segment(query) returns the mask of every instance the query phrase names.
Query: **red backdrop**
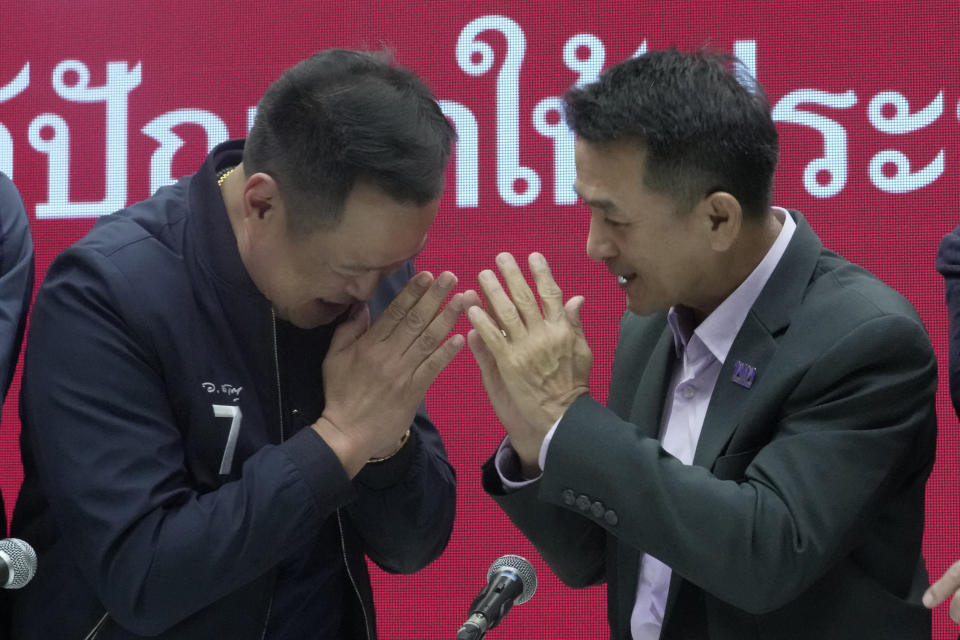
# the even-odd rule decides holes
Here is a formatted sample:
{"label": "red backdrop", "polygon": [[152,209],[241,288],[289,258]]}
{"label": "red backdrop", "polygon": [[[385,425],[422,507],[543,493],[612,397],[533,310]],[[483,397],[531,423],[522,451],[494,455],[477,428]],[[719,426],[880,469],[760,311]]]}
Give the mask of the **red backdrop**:
{"label": "red backdrop", "polygon": [[[957,210],[960,115],[957,71],[957,2],[688,2],[528,2],[505,5],[488,0],[449,2],[242,3],[221,1],[107,2],[37,0],[0,7],[4,37],[0,62],[0,169],[12,176],[27,202],[36,245],[38,281],[54,256],[90,228],[96,216],[147,196],[158,186],[195,169],[210,145],[246,133],[251,109],[267,85],[287,67],[322,47],[389,47],[432,86],[461,135],[445,199],[420,268],[455,271],[464,287],[476,287],[476,275],[499,251],[544,252],[567,295],[586,294],[585,325],[595,356],[593,393],[604,400],[622,297],[608,274],[584,256],[588,213],[572,201],[572,140],[559,119],[556,102],[570,84],[590,81],[605,66],[650,48],[706,46],[741,55],[770,94],[783,143],[775,203],[802,210],[827,245],[866,267],[904,294],[920,311],[941,361],[938,460],[928,487],[925,553],[931,574],[939,575],[960,553],[960,437],[946,391],[946,323],[942,283],[933,266],[938,240],[960,220]],[[458,518],[447,553],[417,576],[396,577],[374,572],[381,632],[385,639],[453,637],[492,560],[507,552],[525,555],[539,568],[540,592],[490,635],[513,639],[606,638],[603,587],[575,592],[561,585],[479,488],[479,467],[503,434],[482,393],[477,369],[466,351],[443,374],[427,398],[458,473]],[[16,381],[2,413],[0,487],[10,510],[20,479]],[[956,634],[942,609],[935,614],[935,639]]]}

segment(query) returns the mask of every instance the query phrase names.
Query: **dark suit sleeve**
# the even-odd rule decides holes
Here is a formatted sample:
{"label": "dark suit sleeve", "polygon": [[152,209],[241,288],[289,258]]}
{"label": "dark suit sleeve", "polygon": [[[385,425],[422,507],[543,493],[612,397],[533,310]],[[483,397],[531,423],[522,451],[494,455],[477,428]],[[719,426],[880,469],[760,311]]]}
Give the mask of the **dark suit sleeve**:
{"label": "dark suit sleeve", "polygon": [[[894,314],[878,316],[836,336],[823,349],[798,347],[792,354],[811,361],[791,363],[798,375],[767,403],[770,439],[744,452],[743,471],[736,479],[720,479],[704,467],[684,465],[622,418],[585,395],[571,406],[555,431],[539,486],[500,502],[536,545],[544,545],[548,562],[564,563],[579,552],[576,537],[590,526],[604,528],[622,543],[656,556],[679,574],[715,596],[750,613],[769,612],[796,598],[862,541],[877,523],[881,511],[913,536],[922,534],[922,486],[932,464],[935,433],[934,395],[936,384],[935,359],[924,330],[914,318]],[[564,492],[569,489],[597,500],[618,516],[614,525],[588,512],[571,519],[577,508],[564,502]],[[533,519],[522,512],[538,500],[543,504]],[[898,573],[900,562],[890,562],[890,573]],[[903,508],[890,510],[907,493]],[[760,414],[743,416],[745,421],[760,419]],[[545,515],[550,508],[568,513]],[[751,393],[765,393],[758,383]]]}
{"label": "dark suit sleeve", "polygon": [[605,582],[605,569],[606,533],[603,528],[580,515],[562,508],[542,499],[539,483],[534,483],[516,491],[505,491],[495,466],[493,456],[483,466],[482,480],[484,489],[508,515],[513,523],[531,540],[540,554],[557,576],[567,585],[577,589]]}
{"label": "dark suit sleeve", "polygon": [[[511,520],[534,544],[543,558],[562,581],[570,587],[581,588],[609,581],[605,559],[608,552],[607,531],[597,523],[583,517],[581,513],[557,506],[554,501],[541,500],[539,482],[531,484],[518,491],[509,491],[504,488],[495,466],[496,453],[484,465],[482,478],[483,488],[507,514]],[[614,417],[624,418],[629,412],[632,396],[643,370],[634,363],[623,367],[623,358],[616,358],[613,367],[608,405]],[[638,337],[638,325],[629,321],[633,314],[625,313],[621,320],[619,331],[622,342],[648,349],[656,339],[653,333],[646,341]],[[663,319],[662,315],[651,320],[655,323]],[[644,343],[637,346],[637,339]],[[574,501],[579,494],[573,494]]]}
{"label": "dark suit sleeve", "polygon": [[948,339],[948,371],[950,395],[956,414],[960,415],[960,225],[951,232],[945,235],[941,241],[936,263],[936,268],[944,278],[945,288],[945,300],[947,309],[949,330]]}
{"label": "dark suit sleeve", "polygon": [[[0,172],[0,386],[0,405],[4,401],[15,371],[20,349],[34,281],[34,254],[27,213],[20,195],[11,180],[4,174]],[[8,637],[6,626],[9,613],[9,594],[5,593],[0,596],[0,640]],[[6,511],[0,497],[0,534],[6,535],[7,529]]]}
{"label": "dark suit sleeve", "polygon": [[13,377],[19,353],[34,280],[34,253],[27,212],[16,188],[6,175],[0,173],[0,386],[0,402],[4,397]]}

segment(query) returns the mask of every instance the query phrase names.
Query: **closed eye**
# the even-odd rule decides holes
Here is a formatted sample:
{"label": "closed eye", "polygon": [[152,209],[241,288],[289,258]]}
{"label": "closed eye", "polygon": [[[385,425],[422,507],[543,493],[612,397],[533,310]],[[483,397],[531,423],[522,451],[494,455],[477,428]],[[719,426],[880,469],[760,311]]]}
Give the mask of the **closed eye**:
{"label": "closed eye", "polygon": [[604,224],[612,228],[619,228],[626,227],[630,223],[613,220],[605,217],[603,220]]}

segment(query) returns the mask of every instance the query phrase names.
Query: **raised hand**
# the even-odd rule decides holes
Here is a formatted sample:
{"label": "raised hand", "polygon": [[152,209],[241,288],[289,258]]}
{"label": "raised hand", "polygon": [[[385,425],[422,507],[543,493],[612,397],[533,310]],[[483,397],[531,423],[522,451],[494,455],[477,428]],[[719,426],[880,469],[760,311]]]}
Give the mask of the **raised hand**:
{"label": "raised hand", "polygon": [[592,355],[585,339],[580,319],[584,297],[575,295],[564,306],[561,291],[554,280],[544,256],[536,252],[529,255],[529,264],[540,301],[539,305],[511,253],[502,253],[497,256],[497,266],[509,290],[508,295],[492,271],[486,270],[477,276],[488,310],[472,305],[467,312],[473,328],[468,335],[468,341],[482,374],[485,388],[495,411],[507,431],[528,476],[536,472],[540,446],[545,435],[577,397],[587,392]]}
{"label": "raised hand", "polygon": [[434,280],[430,272],[422,272],[413,277],[372,326],[367,305],[358,306],[349,319],[336,329],[323,365],[325,408],[322,416],[313,426],[335,452],[351,478],[372,458],[387,456],[396,451],[430,385],[464,345],[464,336],[455,335],[445,340],[465,307],[463,294],[456,294],[446,306],[442,304],[458,280],[451,272],[444,272]]}

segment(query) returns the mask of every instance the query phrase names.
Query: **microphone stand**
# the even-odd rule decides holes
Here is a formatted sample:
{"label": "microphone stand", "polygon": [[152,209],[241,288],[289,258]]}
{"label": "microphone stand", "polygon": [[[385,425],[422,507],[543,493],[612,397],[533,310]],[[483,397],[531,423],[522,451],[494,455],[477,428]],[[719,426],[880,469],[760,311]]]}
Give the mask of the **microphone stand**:
{"label": "microphone stand", "polygon": [[471,615],[469,619],[460,628],[457,633],[456,640],[484,640],[486,633],[486,625],[481,623],[485,622],[482,614],[475,613]]}

